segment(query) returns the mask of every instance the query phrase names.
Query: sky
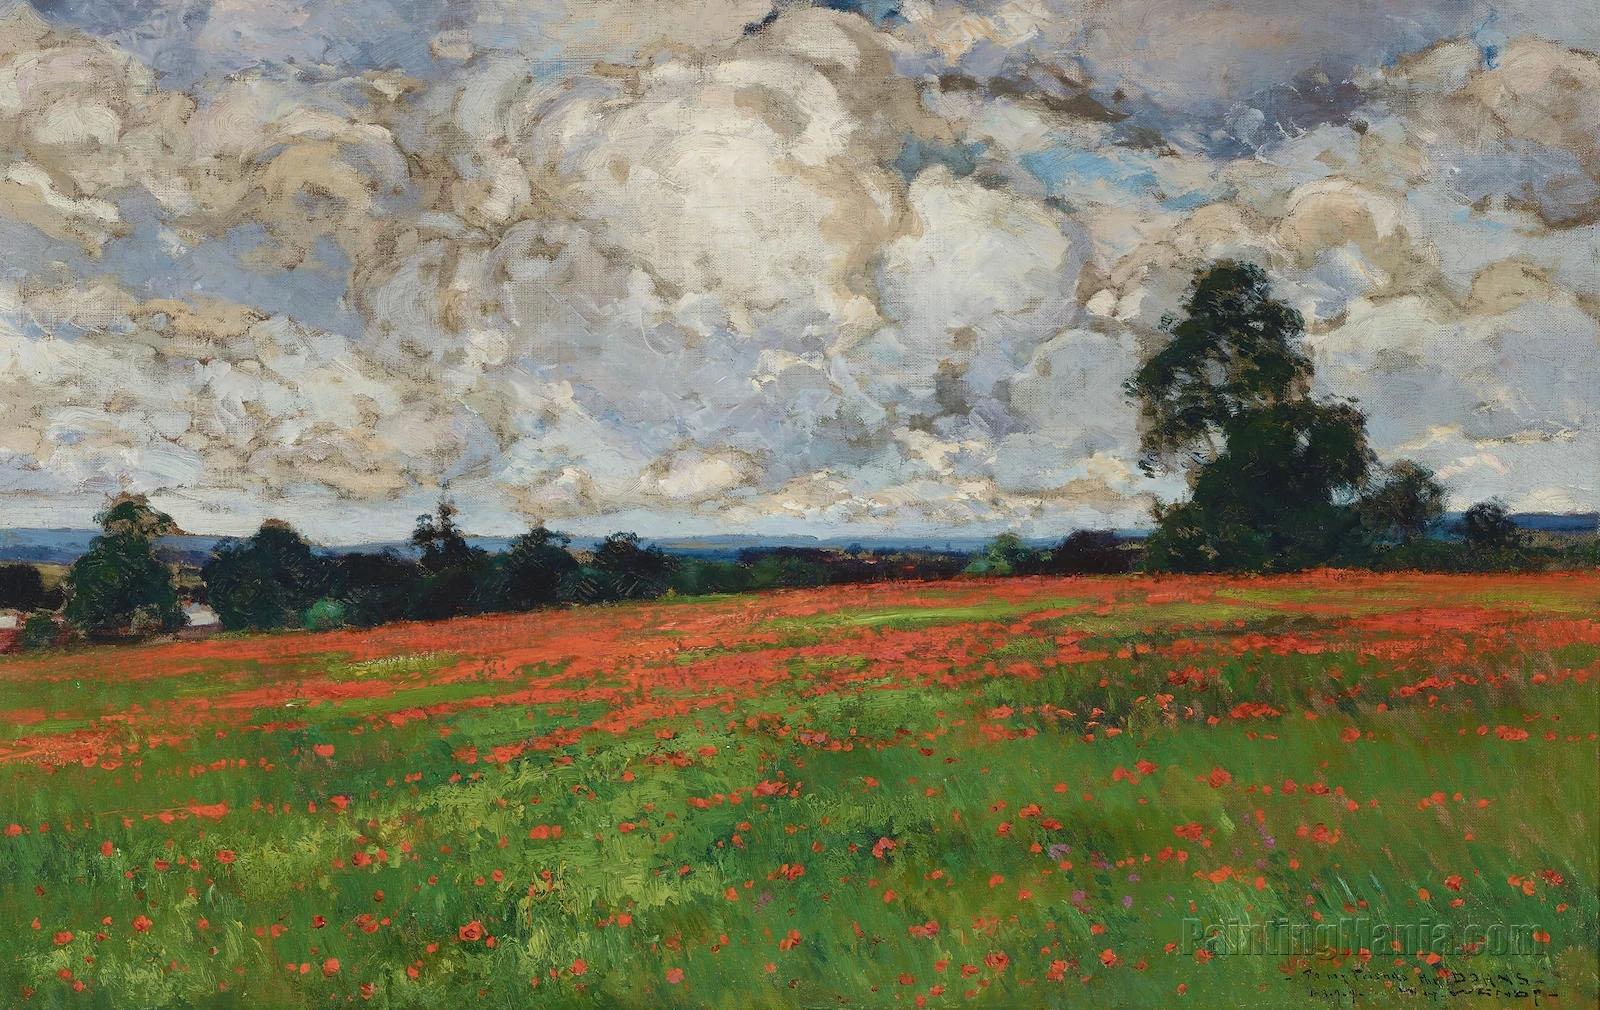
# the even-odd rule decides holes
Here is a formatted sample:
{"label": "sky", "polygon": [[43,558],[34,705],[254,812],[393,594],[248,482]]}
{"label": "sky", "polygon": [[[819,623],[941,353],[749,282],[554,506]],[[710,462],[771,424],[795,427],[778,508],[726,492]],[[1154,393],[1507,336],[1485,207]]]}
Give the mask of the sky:
{"label": "sky", "polygon": [[1600,4],[1468,0],[865,0],[816,6],[784,0],[0,0],[0,526],[85,526],[110,494],[144,493],[194,533],[243,533],[276,516],[327,542],[395,537],[445,492],[474,532],[506,534],[541,521],[576,533],[893,535],[1017,531],[1033,536],[1147,523],[1151,503],[1184,495],[1184,475],[1140,473],[1136,411],[1121,389],[1201,265],[1226,256],[1259,262],[1305,321],[1320,394],[1358,400],[1381,459],[1415,458],[1438,471],[1456,508],[1494,496],[1514,510],[1578,511],[1600,506]]}

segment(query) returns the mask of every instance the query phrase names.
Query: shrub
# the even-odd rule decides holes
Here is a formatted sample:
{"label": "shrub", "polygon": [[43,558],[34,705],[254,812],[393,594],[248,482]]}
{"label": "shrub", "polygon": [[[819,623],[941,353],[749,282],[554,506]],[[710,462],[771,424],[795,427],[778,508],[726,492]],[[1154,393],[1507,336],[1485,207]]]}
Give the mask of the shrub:
{"label": "shrub", "polygon": [[307,630],[314,631],[330,630],[345,626],[347,622],[346,608],[342,601],[334,599],[324,598],[317,601],[304,612],[303,625]]}
{"label": "shrub", "polygon": [[999,535],[982,553],[976,556],[966,569],[966,574],[985,576],[999,576],[1033,574],[1041,570],[1043,559],[1040,553],[1026,546],[1017,534],[1008,532]]}
{"label": "shrub", "polygon": [[62,637],[62,629],[55,615],[51,613],[40,611],[29,615],[21,628],[18,643],[22,649],[31,651],[53,647],[59,643]]}
{"label": "shrub", "polygon": [[1503,506],[1497,501],[1491,500],[1473,505],[1464,514],[1461,521],[1462,535],[1468,544],[1478,549],[1497,549],[1515,546],[1520,537],[1520,531]]}

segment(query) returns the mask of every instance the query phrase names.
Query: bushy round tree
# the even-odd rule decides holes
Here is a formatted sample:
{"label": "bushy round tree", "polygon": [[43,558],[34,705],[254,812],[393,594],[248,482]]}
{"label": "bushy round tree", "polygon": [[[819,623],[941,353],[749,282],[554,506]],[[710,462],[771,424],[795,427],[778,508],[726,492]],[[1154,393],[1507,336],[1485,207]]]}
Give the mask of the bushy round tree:
{"label": "bushy round tree", "polygon": [[592,572],[582,573],[589,576],[588,584],[595,587],[599,599],[631,599],[652,598],[665,592],[676,565],[675,560],[656,546],[641,547],[638,535],[630,532],[618,532],[609,536],[596,547],[591,564]]}
{"label": "bushy round tree", "polygon": [[1408,543],[1424,535],[1439,522],[1444,513],[1446,492],[1429,468],[1409,460],[1401,460],[1385,469],[1380,479],[1363,494],[1357,505],[1363,527],[1379,542],[1394,543]]}
{"label": "bushy round tree", "polygon": [[571,540],[567,535],[539,526],[516,538],[501,560],[499,589],[501,606],[505,609],[519,611],[558,602],[562,580],[579,568],[578,563],[567,548]]}
{"label": "bushy round tree", "polygon": [[306,610],[303,619],[303,625],[308,631],[323,631],[343,627],[348,623],[347,611],[343,602],[335,599],[324,598],[317,601]]}
{"label": "bushy round tree", "polygon": [[49,648],[59,643],[62,637],[62,631],[55,614],[44,611],[37,611],[27,617],[20,631],[18,642],[20,648],[31,651]]}
{"label": "bushy round tree", "polygon": [[224,628],[262,630],[295,626],[301,622],[301,616],[319,597],[326,581],[326,565],[313,552],[310,545],[287,523],[269,519],[246,541],[219,547],[201,570],[210,602]]}
{"label": "bushy round tree", "polygon": [[1516,546],[1520,538],[1520,532],[1515,522],[1501,503],[1494,499],[1473,505],[1462,515],[1462,531],[1466,542],[1474,548],[1493,550]]}
{"label": "bushy round tree", "polygon": [[121,496],[98,517],[104,532],[92,540],[87,551],[74,562],[66,578],[65,618],[73,627],[90,634],[144,634],[178,629],[185,624],[171,567],[157,556],[156,539],[177,531],[170,517],[152,508],[143,496]]}

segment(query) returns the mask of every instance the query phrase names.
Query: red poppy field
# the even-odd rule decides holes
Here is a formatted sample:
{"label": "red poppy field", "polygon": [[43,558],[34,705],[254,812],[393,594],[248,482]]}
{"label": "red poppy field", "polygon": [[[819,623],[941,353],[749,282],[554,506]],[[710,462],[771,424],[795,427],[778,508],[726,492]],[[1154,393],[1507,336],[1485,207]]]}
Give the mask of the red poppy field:
{"label": "red poppy field", "polygon": [[1291,578],[1040,579],[855,587],[581,609],[352,631],[231,637],[0,659],[0,1005],[57,1007],[822,1007],[1309,1006],[1402,1001],[1472,1006],[1595,1006],[1600,782],[1600,575],[1386,576],[1322,573]]}

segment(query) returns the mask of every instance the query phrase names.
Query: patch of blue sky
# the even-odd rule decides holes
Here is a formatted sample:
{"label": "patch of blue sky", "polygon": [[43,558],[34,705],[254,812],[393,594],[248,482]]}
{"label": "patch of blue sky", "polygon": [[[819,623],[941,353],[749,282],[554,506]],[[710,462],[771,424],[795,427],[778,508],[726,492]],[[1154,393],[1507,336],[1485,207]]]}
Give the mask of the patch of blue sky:
{"label": "patch of blue sky", "polygon": [[900,154],[894,162],[896,168],[908,181],[926,168],[943,165],[959,178],[969,175],[975,170],[987,147],[980,143],[962,143],[950,144],[909,135],[906,140]]}
{"label": "patch of blue sky", "polygon": [[1019,160],[1024,169],[1041,182],[1050,196],[1067,199],[1112,200],[1121,195],[1155,200],[1162,208],[1172,211],[1190,210],[1214,201],[1224,195],[1221,191],[1200,188],[1174,193],[1166,192],[1154,166],[1154,155],[1122,149],[1113,154],[1068,147],[1055,147],[1024,154]]}
{"label": "patch of blue sky", "polygon": [[104,261],[134,287],[153,297],[185,299],[201,296],[251,305],[270,315],[285,314],[304,325],[349,335],[359,332],[359,320],[343,301],[349,265],[348,259],[335,243],[323,237],[314,245],[312,260],[292,271],[273,269],[260,272],[248,264],[249,256],[269,239],[263,228],[254,224],[235,228],[222,237],[171,253],[154,236],[137,232],[108,246]]}
{"label": "patch of blue sky", "polygon": [[855,13],[880,26],[900,20],[900,0],[821,0],[819,6],[848,13]]}
{"label": "patch of blue sky", "polygon": [[1019,160],[1023,167],[1043,184],[1051,195],[1067,195],[1074,191],[1106,186],[1132,193],[1150,193],[1158,188],[1158,180],[1150,168],[1136,160],[1131,163],[1120,155],[1113,157],[1097,152],[1078,148],[1054,147],[1024,154]]}
{"label": "patch of blue sky", "polygon": [[1486,232],[1506,232],[1512,230],[1512,226],[1507,223],[1485,215],[1477,211],[1472,206],[1460,206],[1449,213],[1449,220],[1453,223],[1460,225],[1469,225]]}
{"label": "patch of blue sky", "polygon": [[[51,237],[25,223],[0,216],[0,274],[0,282],[8,289],[25,283],[46,286],[70,279],[66,269],[75,261],[82,262],[85,258],[76,243]],[[21,302],[5,297],[5,310],[0,310],[0,324],[32,340],[51,334],[71,341],[81,334],[82,329],[57,322],[46,323],[30,314]],[[49,265],[35,271],[24,265]]]}
{"label": "patch of blue sky", "polygon": [[234,73],[252,67],[293,67],[292,76],[339,76],[377,68],[393,68],[418,76],[432,75],[438,67],[428,48],[432,33],[450,18],[450,0],[299,0],[287,3],[253,2],[219,13],[213,0],[31,0],[34,7],[52,23],[80,28],[109,40],[130,51],[161,74],[162,87],[184,89],[204,79]]}
{"label": "patch of blue sky", "polygon": [[[0,234],[10,249],[27,252],[13,262],[57,264],[53,271],[12,278],[50,284],[71,278],[115,277],[134,297],[144,299],[167,298],[192,301],[198,296],[250,305],[270,315],[284,314],[307,326],[353,336],[360,332],[360,318],[343,300],[350,263],[338,245],[325,237],[314,245],[312,261],[293,271],[253,269],[248,263],[250,253],[268,239],[260,225],[241,226],[218,238],[185,248],[162,223],[155,200],[141,193],[125,195],[118,207],[130,231],[108,242],[98,257],[91,257],[73,244],[52,240],[26,225],[8,225]],[[52,327],[52,334],[69,340],[79,334],[72,327]],[[36,336],[37,325],[24,330]]]}
{"label": "patch of blue sky", "polygon": [[1162,199],[1161,204],[1162,208],[1169,211],[1184,211],[1196,209],[1218,200],[1225,194],[1220,191],[1201,189],[1196,189]]}

